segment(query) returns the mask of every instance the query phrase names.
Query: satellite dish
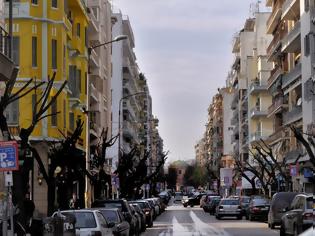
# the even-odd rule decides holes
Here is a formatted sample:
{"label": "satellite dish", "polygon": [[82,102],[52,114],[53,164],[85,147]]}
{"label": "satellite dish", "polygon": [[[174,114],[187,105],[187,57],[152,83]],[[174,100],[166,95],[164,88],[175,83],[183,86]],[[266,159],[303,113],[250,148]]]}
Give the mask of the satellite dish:
{"label": "satellite dish", "polygon": [[302,98],[301,97],[299,98],[298,99],[296,103],[297,106],[301,106],[302,104]]}

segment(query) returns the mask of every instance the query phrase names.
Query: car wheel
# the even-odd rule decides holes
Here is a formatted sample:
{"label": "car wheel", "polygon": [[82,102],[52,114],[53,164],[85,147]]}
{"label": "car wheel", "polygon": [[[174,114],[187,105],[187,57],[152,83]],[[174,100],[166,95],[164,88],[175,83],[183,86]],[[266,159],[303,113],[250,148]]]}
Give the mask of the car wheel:
{"label": "car wheel", "polygon": [[281,224],[280,231],[280,236],[286,236],[285,230],[283,224]]}
{"label": "car wheel", "polygon": [[271,229],[275,229],[275,224],[273,223],[271,223],[270,226]]}
{"label": "car wheel", "polygon": [[242,216],[237,216],[237,220],[241,220],[242,218]]}
{"label": "car wheel", "polygon": [[293,232],[295,233],[292,235],[296,236],[300,235],[299,234],[298,226],[294,225]]}
{"label": "car wheel", "polygon": [[219,220],[221,219],[221,216],[217,215],[216,214],[216,219]]}
{"label": "car wheel", "polygon": [[195,205],[191,205],[189,206],[193,208],[194,206]]}

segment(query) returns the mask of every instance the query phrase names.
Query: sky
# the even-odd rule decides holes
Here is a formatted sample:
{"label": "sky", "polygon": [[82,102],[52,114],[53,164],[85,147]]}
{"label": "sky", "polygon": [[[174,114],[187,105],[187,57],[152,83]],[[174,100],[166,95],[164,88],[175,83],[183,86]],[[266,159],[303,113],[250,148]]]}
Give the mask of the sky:
{"label": "sky", "polygon": [[[250,9],[251,3],[258,2],[253,0],[112,0],[114,6],[120,9],[123,15],[128,15],[135,37],[135,51],[139,68],[146,76],[153,102],[153,113],[159,120],[159,131],[164,143],[164,150],[169,151],[168,162],[179,160],[195,159],[195,145],[202,136],[206,129],[205,125],[207,121],[207,109],[218,88],[224,87],[226,78],[233,59],[232,50],[233,35],[243,27],[246,19],[252,15]],[[265,1],[261,5],[262,10]]]}

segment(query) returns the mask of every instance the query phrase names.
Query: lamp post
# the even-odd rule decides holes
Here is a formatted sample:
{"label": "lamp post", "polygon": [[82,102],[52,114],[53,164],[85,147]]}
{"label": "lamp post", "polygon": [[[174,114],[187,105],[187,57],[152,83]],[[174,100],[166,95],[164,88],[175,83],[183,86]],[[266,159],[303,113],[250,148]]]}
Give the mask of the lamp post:
{"label": "lamp post", "polygon": [[[90,83],[89,79],[90,75],[90,64],[91,54],[94,49],[110,44],[116,42],[127,39],[129,37],[126,35],[119,35],[112,40],[107,42],[89,47],[88,48],[88,67],[87,80],[86,85],[87,83],[86,94],[87,98],[86,99],[86,145],[86,169],[89,170],[90,149],[90,108]],[[85,182],[86,198],[86,204],[84,205],[88,206],[87,202],[88,190],[88,181],[87,178]]]}

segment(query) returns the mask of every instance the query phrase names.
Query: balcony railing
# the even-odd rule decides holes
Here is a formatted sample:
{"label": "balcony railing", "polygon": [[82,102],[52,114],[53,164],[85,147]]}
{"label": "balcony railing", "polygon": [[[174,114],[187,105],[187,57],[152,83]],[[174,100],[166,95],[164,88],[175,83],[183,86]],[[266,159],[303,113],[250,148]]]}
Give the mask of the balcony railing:
{"label": "balcony railing", "polygon": [[297,106],[293,107],[290,111],[286,112],[283,116],[283,122],[286,126],[287,125],[296,121],[302,118],[302,106]]}
{"label": "balcony railing", "polygon": [[277,79],[282,75],[283,71],[281,67],[279,66],[278,66],[274,68],[271,72],[270,76],[268,80],[268,89],[272,86]]}
{"label": "balcony railing", "polygon": [[257,80],[253,81],[252,82],[250,85],[250,93],[252,94],[258,92],[258,93],[260,92],[267,91],[267,84],[264,83],[258,80],[256,81]]}
{"label": "balcony railing", "polygon": [[283,110],[281,109],[288,106],[288,102],[287,99],[286,99],[282,96],[279,97],[277,97],[274,101],[274,102],[270,107],[269,105],[268,111],[268,115],[270,116],[277,113],[277,112]]}
{"label": "balcony railing", "polygon": [[298,22],[296,22],[293,28],[282,40],[282,47],[281,51],[284,52],[288,53],[292,53],[296,52],[298,48],[300,48],[300,43],[301,25],[299,20]]}
{"label": "balcony railing", "polygon": [[282,10],[281,7],[282,1],[277,1],[276,5],[273,8],[273,10],[270,16],[267,21],[267,33],[271,34],[274,30],[278,22],[277,22],[281,17]]}
{"label": "balcony railing", "polygon": [[283,3],[282,8],[282,19],[285,20],[293,20],[296,16],[300,14],[298,4],[299,6],[299,0],[287,0]]}
{"label": "balcony railing", "polygon": [[252,108],[250,112],[251,119],[252,118],[260,117],[262,116],[266,116],[268,115],[268,111],[262,110],[260,106],[255,106],[257,107]]}
{"label": "balcony railing", "polygon": [[282,83],[282,89],[286,88],[289,85],[300,77],[301,77],[302,73],[301,67],[301,63],[298,63],[296,66],[283,76]]}
{"label": "balcony railing", "polygon": [[281,48],[281,36],[280,34],[276,34],[273,38],[269,45],[267,49],[267,52],[268,58],[271,58],[273,54],[274,54],[276,50]]}

